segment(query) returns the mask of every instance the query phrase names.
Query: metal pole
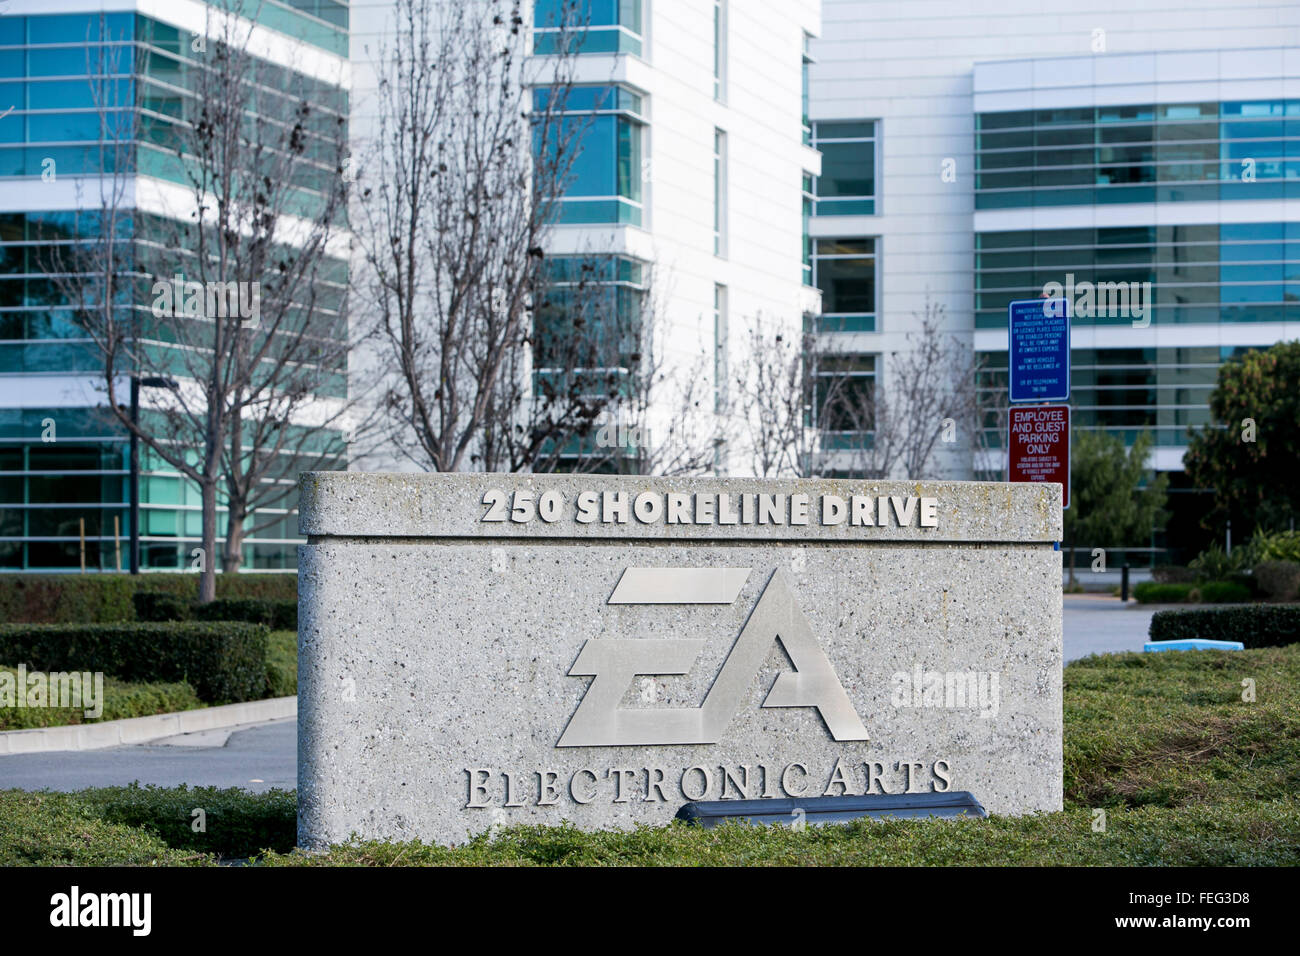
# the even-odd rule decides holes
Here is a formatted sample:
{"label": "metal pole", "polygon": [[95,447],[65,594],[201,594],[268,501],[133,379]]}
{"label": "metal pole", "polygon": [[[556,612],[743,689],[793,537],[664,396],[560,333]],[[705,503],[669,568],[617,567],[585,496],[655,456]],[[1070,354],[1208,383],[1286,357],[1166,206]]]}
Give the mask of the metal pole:
{"label": "metal pole", "polygon": [[135,427],[138,422],[139,394],[140,384],[138,376],[132,375],[130,387],[130,416],[132,427],[129,438],[130,446],[130,503],[130,537],[129,552],[130,573],[135,575],[140,573],[139,487],[139,442]]}

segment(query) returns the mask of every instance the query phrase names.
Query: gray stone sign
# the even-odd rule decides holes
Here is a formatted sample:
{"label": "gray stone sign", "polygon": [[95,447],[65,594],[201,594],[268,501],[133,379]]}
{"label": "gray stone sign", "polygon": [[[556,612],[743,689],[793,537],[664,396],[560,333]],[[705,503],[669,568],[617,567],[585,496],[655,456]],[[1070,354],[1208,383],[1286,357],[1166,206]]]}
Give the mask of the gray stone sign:
{"label": "gray stone sign", "polygon": [[310,541],[300,548],[299,836],[306,847],[360,837],[458,842],[495,824],[572,822],[587,829],[668,822],[688,800],[970,790],[991,813],[1014,814],[1062,808],[1061,612],[1060,485],[816,480],[680,479],[558,475],[397,475],[322,472],[302,477],[300,529]]}

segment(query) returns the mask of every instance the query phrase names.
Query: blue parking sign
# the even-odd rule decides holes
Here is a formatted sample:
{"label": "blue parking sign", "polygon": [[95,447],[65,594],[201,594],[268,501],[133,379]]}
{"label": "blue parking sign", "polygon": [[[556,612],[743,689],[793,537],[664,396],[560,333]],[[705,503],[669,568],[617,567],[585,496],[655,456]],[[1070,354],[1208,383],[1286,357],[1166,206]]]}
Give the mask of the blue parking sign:
{"label": "blue parking sign", "polygon": [[1063,298],[1041,298],[1009,302],[1009,386],[1011,403],[1067,401],[1070,394],[1070,320],[1068,300]]}

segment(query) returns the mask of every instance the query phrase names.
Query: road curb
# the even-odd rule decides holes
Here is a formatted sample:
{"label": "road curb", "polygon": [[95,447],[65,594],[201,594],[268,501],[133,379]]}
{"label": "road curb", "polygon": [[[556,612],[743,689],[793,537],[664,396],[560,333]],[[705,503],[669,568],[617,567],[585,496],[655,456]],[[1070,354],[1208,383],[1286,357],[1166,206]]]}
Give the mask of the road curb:
{"label": "road curb", "polygon": [[0,756],[60,751],[84,751],[145,742],[186,733],[224,729],[297,715],[297,697],[291,696],[165,714],[96,723],[0,732]]}

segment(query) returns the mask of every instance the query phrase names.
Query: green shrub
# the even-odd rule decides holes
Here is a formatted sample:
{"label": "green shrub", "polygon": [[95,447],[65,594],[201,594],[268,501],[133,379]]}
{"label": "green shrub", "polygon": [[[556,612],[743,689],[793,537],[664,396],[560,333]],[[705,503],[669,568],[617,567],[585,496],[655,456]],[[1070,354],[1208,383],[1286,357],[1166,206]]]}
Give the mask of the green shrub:
{"label": "green shrub", "polygon": [[100,671],[123,680],[138,682],[189,682],[204,702],[216,704],[262,699],[267,687],[267,627],[243,622],[176,622],[109,625],[78,625],[0,624],[0,660],[42,671]]}
{"label": "green shrub", "polygon": [[268,679],[266,696],[271,698],[297,695],[298,674],[297,663],[297,632],[287,631],[273,631],[269,638],[268,648],[267,669]]}
{"label": "green shrub", "polygon": [[[230,857],[252,857],[267,849],[286,853],[296,845],[297,805],[296,792],[275,789],[262,793],[248,793],[238,789],[220,789],[213,787],[185,787],[165,788],[132,786],[94,789],[77,794],[98,818],[106,822],[142,829],[156,836],[172,848],[208,852]],[[204,827],[196,832],[193,825],[198,818],[195,810],[201,810]]]}
{"label": "green shrub", "polygon": [[[0,707],[0,731],[62,726],[139,717],[197,709],[204,706],[189,683],[133,683],[106,676],[103,685],[103,701],[102,712],[98,718],[85,717],[86,707]],[[13,667],[0,667],[0,671],[15,671]]]}
{"label": "green shrub", "polygon": [[1250,600],[1252,593],[1250,588],[1240,581],[1211,581],[1200,586],[1200,599],[1206,603],[1242,603]]}
{"label": "green shrub", "polygon": [[45,623],[110,623],[131,621],[134,614],[131,597],[134,590],[130,575],[0,575],[0,621],[27,621]]}
{"label": "green shrub", "polygon": [[[198,576],[192,571],[136,575],[109,573],[79,574],[26,574],[0,575],[0,621],[40,623],[126,623],[137,619],[133,597],[136,593],[171,594],[189,603],[197,597]],[[297,574],[250,573],[216,575],[217,598],[297,602]]]}
{"label": "green shrub", "polygon": [[[217,573],[216,578],[216,598],[221,599],[236,599],[297,600],[297,575],[293,573],[278,574],[262,573],[249,573],[229,574]],[[198,577],[196,572],[170,572],[139,575],[137,589],[143,591],[176,593],[191,603],[197,598]]]}
{"label": "green shrub", "polygon": [[1152,568],[1152,580],[1158,583],[1194,583],[1196,579],[1196,573],[1187,567],[1172,565],[1157,565]]}
{"label": "green shrub", "polygon": [[1300,642],[1300,604],[1276,605],[1255,604],[1242,607],[1159,611],[1154,614],[1149,629],[1151,641],[1180,640],[1199,638],[1242,642],[1247,648],[1280,646]]}
{"label": "green shrub", "polygon": [[166,592],[137,591],[132,597],[135,611],[135,620],[142,622],[186,621],[192,616],[190,601],[178,595]]}
{"label": "green shrub", "polygon": [[1140,603],[1182,603],[1190,600],[1190,594],[1196,589],[1192,583],[1163,583],[1152,581],[1137,583],[1134,589],[1134,597]]}
{"label": "green shrub", "polygon": [[1259,588],[1267,597],[1277,601],[1293,601],[1300,596],[1300,562],[1285,560],[1269,560],[1259,563],[1254,569],[1254,575]]}
{"label": "green shrub", "polygon": [[1270,533],[1257,532],[1250,543],[1256,561],[1279,561],[1300,562],[1300,529]]}
{"label": "green shrub", "polygon": [[1216,542],[1200,553],[1197,558],[1189,562],[1189,569],[1195,573],[1197,582],[1210,581],[1222,581],[1245,569],[1247,555],[1245,551],[1239,548],[1229,556]]}
{"label": "green shrub", "polygon": [[211,621],[223,620],[242,621],[263,624],[274,630],[297,630],[297,600],[290,601],[252,598],[229,599],[220,599],[193,607],[193,615],[196,619]]}

